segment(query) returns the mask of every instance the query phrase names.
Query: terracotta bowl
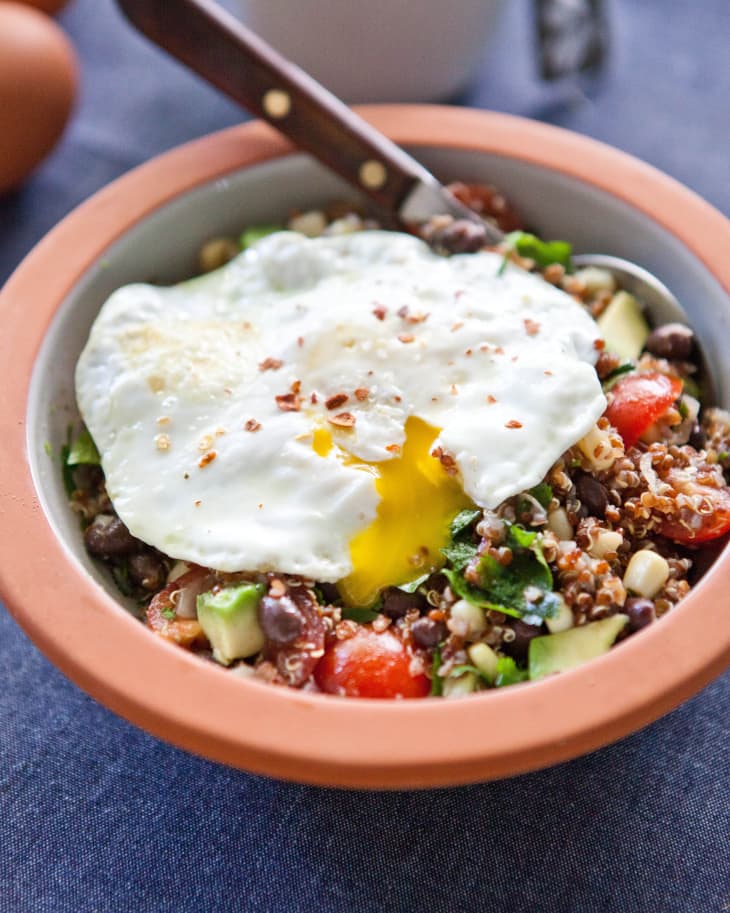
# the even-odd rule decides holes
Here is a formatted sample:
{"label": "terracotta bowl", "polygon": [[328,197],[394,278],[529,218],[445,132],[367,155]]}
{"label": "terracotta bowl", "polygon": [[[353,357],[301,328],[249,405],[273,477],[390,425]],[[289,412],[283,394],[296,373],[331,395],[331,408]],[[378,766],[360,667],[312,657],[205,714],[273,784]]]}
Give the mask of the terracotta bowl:
{"label": "terracotta bowl", "polygon": [[[158,736],[194,752],[247,770],[311,783],[374,787],[429,786],[498,778],[552,764],[602,746],[658,718],[718,675],[730,659],[730,555],[726,551],[685,601],[661,621],[584,667],[552,678],[455,701],[433,699],[399,702],[352,700],[298,692],[241,679],[160,640],[130,615],[105,577],[86,557],[77,524],[65,502],[57,454],[69,422],[77,419],[72,388],[73,367],[99,305],[117,285],[136,280],[172,281],[193,273],[196,249],[211,236],[239,231],[242,225],[282,218],[289,208],[353,196],[350,191],[259,123],[218,133],[166,154],[116,181],[73,212],[25,260],[0,295],[0,362],[4,367],[0,453],[0,592],[12,614],[37,645],[76,683],[116,712]],[[721,402],[730,403],[730,370],[721,350],[730,329],[730,222],[691,192],[642,163],[608,147],[561,130],[508,116],[460,109],[393,106],[362,109],[377,126],[408,147],[443,178],[492,181],[510,195],[529,223],[547,236],[572,238],[577,249],[615,253],[642,263],[672,287],[684,303],[709,358]]]}

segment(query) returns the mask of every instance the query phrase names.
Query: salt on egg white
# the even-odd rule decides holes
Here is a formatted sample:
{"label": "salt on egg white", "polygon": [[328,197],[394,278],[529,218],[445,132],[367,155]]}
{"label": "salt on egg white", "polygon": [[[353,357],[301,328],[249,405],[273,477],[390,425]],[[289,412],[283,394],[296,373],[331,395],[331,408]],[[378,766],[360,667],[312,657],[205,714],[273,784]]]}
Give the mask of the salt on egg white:
{"label": "salt on egg white", "polygon": [[[102,307],[77,366],[76,383],[80,411],[99,449],[111,500],[131,533],[170,556],[225,571],[278,571],[325,581],[351,580],[347,600],[365,603],[380,585],[400,583],[436,566],[452,515],[468,503],[490,508],[539,482],[555,460],[591,428],[606,404],[594,367],[599,329],[583,308],[564,292],[515,267],[502,268],[502,256],[487,252],[441,258],[415,237],[391,232],[372,231],[312,240],[288,231],[269,236],[217,272],[167,289],[138,284],[118,289]],[[423,505],[438,505],[439,517],[420,518]]]}

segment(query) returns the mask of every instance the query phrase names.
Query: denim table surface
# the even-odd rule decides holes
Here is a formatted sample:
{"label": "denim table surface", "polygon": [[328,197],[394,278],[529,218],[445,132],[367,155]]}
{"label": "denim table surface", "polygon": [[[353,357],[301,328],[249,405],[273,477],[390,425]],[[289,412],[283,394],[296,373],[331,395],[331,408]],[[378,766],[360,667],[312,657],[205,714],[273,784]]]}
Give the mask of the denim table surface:
{"label": "denim table surface", "polygon": [[[730,910],[730,764],[727,757],[730,678],[726,675],[666,718],[606,749],[552,769],[497,783],[454,789],[384,794],[340,791],[284,784],[230,770],[169,747],[111,714],[75,688],[40,655],[0,606],[0,913],[224,913],[228,911],[362,913],[393,911],[436,913],[719,913]],[[524,114],[584,132],[640,156],[678,178],[730,215],[730,6],[727,0],[615,0],[610,6],[613,46],[607,72],[591,86],[541,84],[535,75],[528,0],[510,0],[495,46],[486,56],[476,84],[456,102]],[[60,147],[21,192],[0,200],[0,282],[56,220],[108,181],[161,150],[242,119],[235,108],[130,32],[108,0],[74,0],[60,19],[81,55],[83,82],[79,109]]]}

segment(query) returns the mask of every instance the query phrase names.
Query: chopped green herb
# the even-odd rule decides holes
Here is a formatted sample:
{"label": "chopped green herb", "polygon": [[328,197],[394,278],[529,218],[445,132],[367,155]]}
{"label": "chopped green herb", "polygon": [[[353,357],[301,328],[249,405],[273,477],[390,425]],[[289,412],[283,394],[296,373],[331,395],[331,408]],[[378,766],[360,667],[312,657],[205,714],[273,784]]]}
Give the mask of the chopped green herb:
{"label": "chopped green herb", "polygon": [[506,237],[506,243],[521,256],[534,260],[538,267],[544,268],[553,264],[560,264],[570,271],[571,263],[572,245],[568,242],[559,240],[549,241],[544,241],[533,234],[520,231],[510,233]]}
{"label": "chopped green herb", "polygon": [[115,582],[121,593],[127,597],[131,597],[135,595],[135,591],[129,577],[129,571],[125,564],[111,566],[111,572]]}
{"label": "chopped green herb", "polygon": [[69,457],[71,450],[71,441],[73,432],[73,428],[70,424],[67,428],[66,442],[60,447],[60,457],[63,477],[64,487],[69,498],[71,497],[76,488],[73,475],[73,469],[69,462]]}
{"label": "chopped green herb", "polygon": [[431,676],[431,696],[442,696],[443,692],[443,679],[438,674],[441,664],[441,646],[439,645],[434,648],[433,654]]}
{"label": "chopped green herb", "polygon": [[502,687],[522,682],[528,680],[528,671],[518,667],[514,659],[510,657],[500,657],[497,662],[497,675],[494,683],[496,687]]}
{"label": "chopped green herb", "polygon": [[547,509],[552,499],[553,495],[552,487],[547,482],[542,482],[530,489],[527,493],[531,495],[543,508]]}
{"label": "chopped green herb", "polygon": [[406,593],[411,594],[415,593],[422,584],[429,578],[430,574],[427,573],[410,582],[398,586],[397,588]]}
{"label": "chopped green herb", "polygon": [[261,225],[247,228],[240,236],[239,241],[239,245],[243,251],[265,237],[269,235],[283,230],[282,226],[276,225]]}
{"label": "chopped green herb", "polygon": [[687,405],[684,399],[680,399],[677,405],[678,410],[680,415],[682,419],[686,419],[689,415],[689,410]]}
{"label": "chopped green herb", "polygon": [[619,377],[625,374],[635,370],[635,365],[631,362],[625,362],[614,369],[602,379],[602,384],[604,391],[605,391],[611,388]]}
{"label": "chopped green herb", "polygon": [[366,624],[375,620],[378,616],[381,603],[380,601],[370,607],[342,607],[342,619],[351,620],[361,624]]}
{"label": "chopped green herb", "polygon": [[168,607],[161,610],[161,615],[168,620],[173,620],[176,618],[176,614],[173,608]]}
{"label": "chopped green herb", "polygon": [[474,542],[453,541],[450,545],[445,547],[441,550],[449,563],[454,570],[461,571],[477,554],[477,546]]}
{"label": "chopped green herb", "polygon": [[450,531],[452,539],[457,538],[463,531],[472,526],[475,520],[481,516],[482,511],[478,509],[472,510],[463,510],[455,516],[451,523]]}
{"label": "chopped green herb", "polygon": [[67,466],[75,466],[84,464],[93,465],[100,465],[100,457],[95,444],[88,431],[84,428],[73,443],[71,443],[70,448],[65,461]]}
{"label": "chopped green herb", "polygon": [[49,441],[45,441],[43,447],[44,447],[44,451],[49,458],[53,459],[53,450],[52,446]]}
{"label": "chopped green herb", "polygon": [[[517,618],[532,617],[539,619],[555,616],[559,608],[559,598],[552,590],[552,574],[543,554],[537,533],[526,529],[517,524],[507,524],[506,544],[512,551],[512,561],[506,568],[486,552],[479,559],[477,571],[481,585],[475,586],[464,578],[463,569],[476,554],[476,545],[471,545],[472,552],[471,557],[467,557],[466,543],[455,543],[443,550],[453,567],[444,570],[454,594],[482,608],[492,609]],[[455,563],[451,558],[452,553],[458,559]]]}

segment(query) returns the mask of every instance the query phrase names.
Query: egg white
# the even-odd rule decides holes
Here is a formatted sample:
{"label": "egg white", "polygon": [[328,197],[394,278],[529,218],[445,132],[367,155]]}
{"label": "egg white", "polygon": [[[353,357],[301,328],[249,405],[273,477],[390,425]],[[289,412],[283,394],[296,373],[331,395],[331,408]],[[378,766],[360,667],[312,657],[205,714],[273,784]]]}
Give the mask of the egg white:
{"label": "egg white", "polygon": [[[102,307],[77,366],[76,383],[80,411],[100,451],[109,493],[119,515],[134,535],[171,556],[222,570],[274,570],[326,581],[337,581],[351,570],[349,541],[374,519],[379,498],[367,466],[346,464],[337,448],[323,457],[313,450],[313,431],[328,427],[338,447],[369,464],[397,458],[408,416],[415,415],[442,431],[434,445],[454,459],[465,491],[478,505],[490,508],[537,483],[561,453],[587,433],[606,406],[595,369],[597,325],[571,297],[535,276],[511,267],[502,272],[502,258],[490,252],[441,258],[412,236],[376,231],[312,240],[286,231],[267,237],[218,272],[168,289],[138,284],[118,289]],[[329,423],[343,411],[355,418],[351,429]],[[349,399],[330,411],[325,400],[343,392]],[[289,397],[299,411],[284,411],[279,397]]]}

